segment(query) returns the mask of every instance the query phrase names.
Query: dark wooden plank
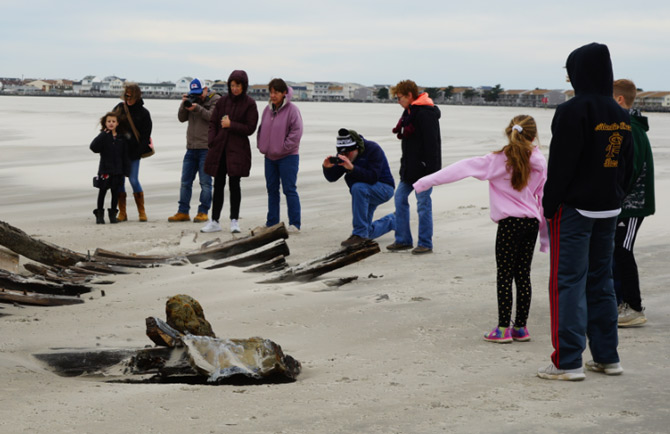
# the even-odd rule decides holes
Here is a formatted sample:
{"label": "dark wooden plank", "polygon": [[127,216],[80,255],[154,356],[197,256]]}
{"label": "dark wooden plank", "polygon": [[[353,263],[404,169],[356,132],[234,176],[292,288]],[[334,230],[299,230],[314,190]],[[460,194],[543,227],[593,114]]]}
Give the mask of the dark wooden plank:
{"label": "dark wooden plank", "polygon": [[235,239],[219,244],[211,245],[205,248],[190,252],[185,255],[190,262],[195,264],[209,260],[217,260],[240,254],[260,247],[267,244],[280,239],[288,239],[288,233],[283,223],[280,223],[271,227],[260,227],[253,230],[250,236]]}
{"label": "dark wooden plank", "polygon": [[205,267],[205,269],[216,269],[231,266],[244,267],[264,262],[269,260],[278,256],[288,256],[290,253],[288,246],[284,240],[280,239],[256,249],[223,259]]}
{"label": "dark wooden plank", "polygon": [[78,304],[84,303],[84,300],[78,297],[53,295],[42,294],[24,291],[18,291],[0,288],[0,303],[14,303],[39,306],[58,306]]}
{"label": "dark wooden plank", "polygon": [[343,247],[322,257],[311,260],[297,266],[288,269],[278,274],[260,282],[261,283],[275,283],[287,281],[306,281],[339,268],[352,264],[380,252],[378,244],[371,240],[353,246]]}
{"label": "dark wooden plank", "polygon": [[90,286],[82,284],[73,284],[49,282],[45,281],[43,277],[37,276],[26,278],[26,277],[0,270],[0,287],[18,291],[27,291],[45,294],[60,295],[76,295],[91,292],[92,288]]}
{"label": "dark wooden plank", "polygon": [[38,240],[31,237],[21,230],[3,221],[0,221],[0,244],[21,255],[34,261],[49,265],[56,265],[69,266],[86,259],[85,255],[63,248],[47,242]]}

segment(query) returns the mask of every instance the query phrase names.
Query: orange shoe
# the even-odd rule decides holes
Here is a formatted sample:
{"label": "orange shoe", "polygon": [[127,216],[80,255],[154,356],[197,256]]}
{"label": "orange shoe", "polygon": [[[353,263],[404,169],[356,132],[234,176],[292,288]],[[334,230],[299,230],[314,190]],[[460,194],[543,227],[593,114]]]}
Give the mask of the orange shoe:
{"label": "orange shoe", "polygon": [[180,222],[189,221],[191,220],[189,215],[185,213],[182,213],[178,212],[173,216],[169,217],[168,220],[170,222]]}
{"label": "orange shoe", "polygon": [[193,222],[197,223],[201,222],[205,222],[209,221],[208,215],[205,213],[199,213],[194,217]]}

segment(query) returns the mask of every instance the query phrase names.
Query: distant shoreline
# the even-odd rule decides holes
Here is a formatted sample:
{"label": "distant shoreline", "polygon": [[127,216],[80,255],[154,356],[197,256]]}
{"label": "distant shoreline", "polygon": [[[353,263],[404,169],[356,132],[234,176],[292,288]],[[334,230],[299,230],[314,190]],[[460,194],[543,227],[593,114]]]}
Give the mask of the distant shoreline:
{"label": "distant shoreline", "polygon": [[[98,98],[119,99],[119,95],[99,94],[69,94],[49,92],[14,92],[0,91],[0,96],[40,97],[88,98]],[[436,105],[459,106],[473,106],[496,107],[527,107],[538,108],[555,109],[558,105],[530,105],[491,103],[476,103],[454,102],[441,102]],[[331,101],[299,100],[294,100],[295,102],[306,103],[322,102],[335,103],[353,103],[376,104],[394,104],[397,102],[393,99],[389,99],[385,101],[342,100]],[[182,97],[174,95],[147,95],[142,97],[145,100],[178,100]],[[666,113],[670,113],[670,107],[642,107],[642,112]]]}

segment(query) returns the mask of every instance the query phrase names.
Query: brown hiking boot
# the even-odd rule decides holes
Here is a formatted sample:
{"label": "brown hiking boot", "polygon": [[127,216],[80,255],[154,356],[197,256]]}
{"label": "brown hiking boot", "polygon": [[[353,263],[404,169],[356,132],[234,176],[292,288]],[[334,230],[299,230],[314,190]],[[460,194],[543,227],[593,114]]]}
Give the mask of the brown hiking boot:
{"label": "brown hiking boot", "polygon": [[414,255],[419,255],[423,254],[432,253],[433,251],[432,249],[427,247],[421,246],[417,246],[417,247],[413,249],[411,253]]}
{"label": "brown hiking boot", "polygon": [[386,249],[393,252],[394,251],[400,251],[405,250],[412,249],[413,246],[409,244],[405,244],[399,243],[394,242],[393,244],[386,246]]}
{"label": "brown hiking boot", "polygon": [[199,213],[194,217],[193,221],[194,223],[198,223],[205,222],[209,221],[208,215],[205,213]]}
{"label": "brown hiking boot", "polygon": [[181,222],[190,221],[190,217],[189,215],[185,213],[177,212],[176,214],[168,218],[169,223],[170,222]]}

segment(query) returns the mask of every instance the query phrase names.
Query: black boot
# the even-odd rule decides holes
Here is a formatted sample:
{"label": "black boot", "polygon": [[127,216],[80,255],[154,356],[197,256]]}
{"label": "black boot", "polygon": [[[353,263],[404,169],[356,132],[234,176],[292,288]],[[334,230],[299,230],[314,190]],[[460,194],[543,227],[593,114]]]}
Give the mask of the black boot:
{"label": "black boot", "polygon": [[96,224],[105,224],[104,217],[104,209],[97,209],[93,210],[93,214],[96,216]]}
{"label": "black boot", "polygon": [[116,209],[110,209],[112,208],[108,209],[108,214],[111,225],[112,224],[118,223],[117,216],[118,210]]}

